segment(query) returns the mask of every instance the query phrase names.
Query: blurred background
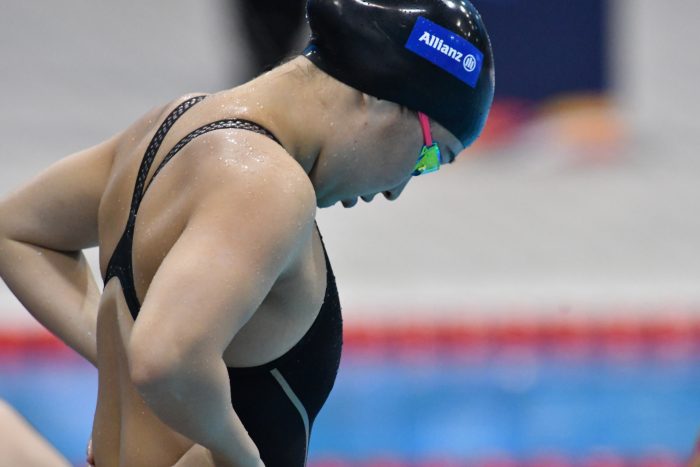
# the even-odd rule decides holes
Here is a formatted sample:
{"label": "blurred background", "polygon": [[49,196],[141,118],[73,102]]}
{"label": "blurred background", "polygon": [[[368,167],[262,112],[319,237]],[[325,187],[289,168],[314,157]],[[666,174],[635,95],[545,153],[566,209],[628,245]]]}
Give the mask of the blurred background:
{"label": "blurred background", "polygon": [[[700,161],[697,150],[700,139],[700,94],[697,90],[700,3],[690,0],[663,2],[647,0],[473,0],[490,29],[497,65],[497,98],[482,139],[438,175],[416,179],[396,203],[379,200],[350,209],[335,207],[318,212],[318,220],[338,279],[346,326],[344,355],[335,389],[313,428],[310,458],[312,466],[603,465],[684,466],[700,429]],[[296,0],[102,2],[3,1],[0,17],[0,195],[6,194],[56,160],[117,133],[148,110],[186,92],[220,90],[246,81],[286,54],[300,52],[307,34],[302,7]],[[96,394],[96,372],[45,333],[0,282],[0,397],[9,401],[70,459],[80,463],[90,430]]]}

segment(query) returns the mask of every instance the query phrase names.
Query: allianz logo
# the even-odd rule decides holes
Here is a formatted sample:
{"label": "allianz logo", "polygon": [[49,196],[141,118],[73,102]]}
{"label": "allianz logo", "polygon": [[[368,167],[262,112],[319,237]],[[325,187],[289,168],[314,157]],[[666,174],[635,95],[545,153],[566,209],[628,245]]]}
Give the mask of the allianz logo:
{"label": "allianz logo", "polygon": [[478,62],[475,56],[471,54],[464,55],[464,54],[444,43],[444,41],[437,36],[435,36],[426,31],[422,35],[419,39],[419,43],[420,41],[453,59],[458,63],[462,62],[464,56],[464,60],[462,66],[468,73],[472,73],[478,66]]}
{"label": "allianz logo", "polygon": [[423,42],[428,46],[433,48],[455,60],[456,61],[461,63],[464,54],[444,43],[444,41],[437,36],[433,35],[426,31],[422,35],[419,39],[419,42]]}

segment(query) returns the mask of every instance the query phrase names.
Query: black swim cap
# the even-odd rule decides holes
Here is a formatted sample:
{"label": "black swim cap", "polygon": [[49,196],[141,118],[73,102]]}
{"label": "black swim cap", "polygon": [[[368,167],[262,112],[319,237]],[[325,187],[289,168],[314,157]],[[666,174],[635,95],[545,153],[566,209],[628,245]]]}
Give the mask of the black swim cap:
{"label": "black swim cap", "polygon": [[303,54],[323,71],[340,81],[364,93],[400,104],[410,109],[423,112],[438,122],[467,146],[478,136],[484,125],[493,99],[494,89],[494,68],[491,44],[481,16],[467,0],[307,0],[307,15],[311,30],[311,40]]}

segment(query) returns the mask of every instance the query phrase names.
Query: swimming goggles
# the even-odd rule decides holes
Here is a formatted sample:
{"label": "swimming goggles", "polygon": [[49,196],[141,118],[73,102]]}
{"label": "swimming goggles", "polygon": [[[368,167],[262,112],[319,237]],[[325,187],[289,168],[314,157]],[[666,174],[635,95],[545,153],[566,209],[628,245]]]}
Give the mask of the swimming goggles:
{"label": "swimming goggles", "polygon": [[420,122],[424,140],[424,146],[423,146],[413,172],[412,175],[417,176],[434,172],[438,170],[441,164],[441,153],[437,143],[433,143],[428,116],[422,112],[418,112],[418,117]]}

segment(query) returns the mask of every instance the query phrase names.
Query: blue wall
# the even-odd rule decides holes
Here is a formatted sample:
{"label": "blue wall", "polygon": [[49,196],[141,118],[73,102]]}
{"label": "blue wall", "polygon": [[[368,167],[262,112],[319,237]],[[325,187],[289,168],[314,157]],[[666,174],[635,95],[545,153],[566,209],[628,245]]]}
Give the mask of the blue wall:
{"label": "blue wall", "polygon": [[604,91],[608,82],[607,76],[606,23],[607,2],[603,0],[572,1],[568,0],[471,0],[483,16],[489,30],[495,54],[497,87],[496,92],[499,97],[541,100],[561,94],[584,91]]}

